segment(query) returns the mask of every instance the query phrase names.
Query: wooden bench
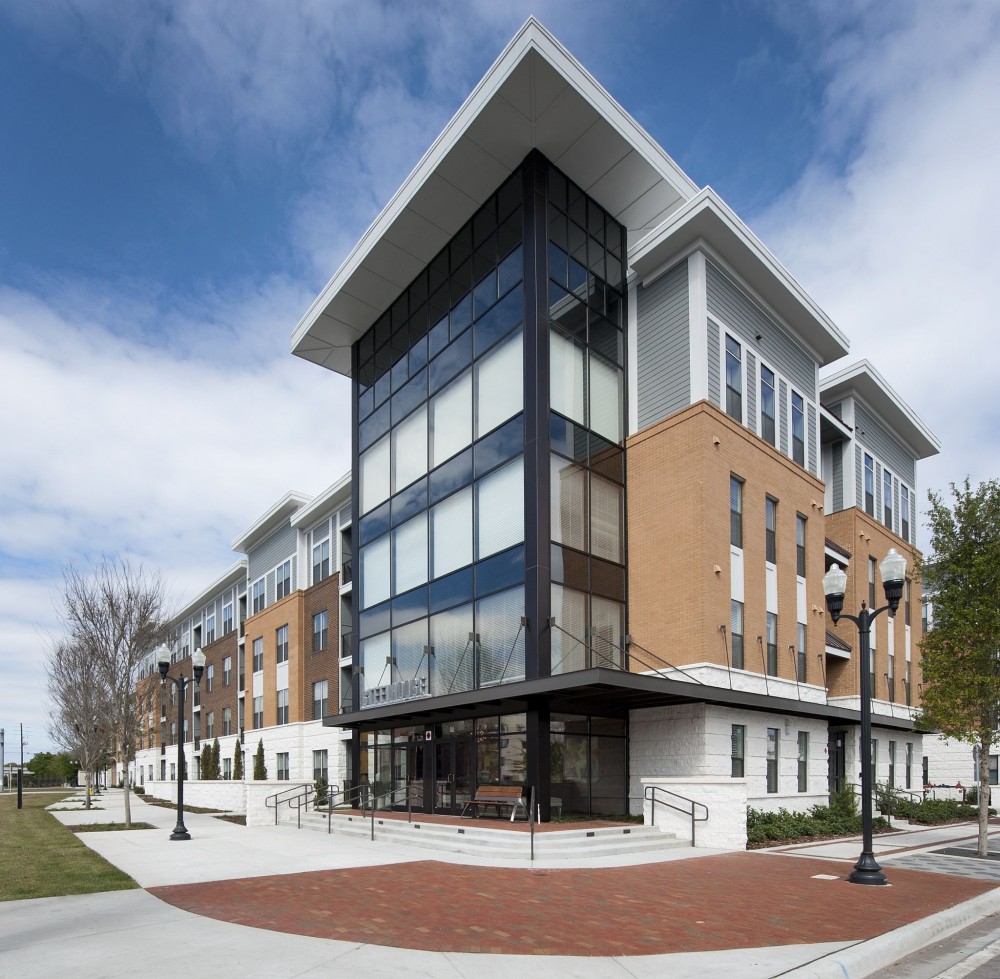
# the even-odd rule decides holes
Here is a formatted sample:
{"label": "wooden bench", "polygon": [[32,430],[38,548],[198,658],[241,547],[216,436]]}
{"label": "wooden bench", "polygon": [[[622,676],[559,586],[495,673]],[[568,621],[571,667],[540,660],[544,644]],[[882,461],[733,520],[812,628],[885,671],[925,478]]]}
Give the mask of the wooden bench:
{"label": "wooden bench", "polygon": [[480,807],[485,806],[495,807],[499,818],[501,814],[501,806],[511,806],[511,812],[510,822],[514,822],[519,808],[524,812],[525,820],[529,817],[520,786],[508,785],[483,785],[478,787],[475,797],[466,804],[462,812],[462,818],[473,818],[469,813],[470,809],[474,810],[473,816],[478,817]]}

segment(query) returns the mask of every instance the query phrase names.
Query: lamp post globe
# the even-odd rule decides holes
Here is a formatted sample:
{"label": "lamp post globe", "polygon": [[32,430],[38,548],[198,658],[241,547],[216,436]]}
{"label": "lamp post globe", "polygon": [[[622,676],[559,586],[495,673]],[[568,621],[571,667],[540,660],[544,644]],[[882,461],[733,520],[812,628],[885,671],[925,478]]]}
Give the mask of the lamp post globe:
{"label": "lamp post globe", "polygon": [[888,881],[874,857],[872,841],[873,829],[872,795],[873,783],[871,740],[871,627],[877,616],[887,611],[894,616],[903,593],[905,583],[906,561],[893,547],[879,565],[887,604],[877,609],[870,609],[864,601],[858,615],[843,613],[848,576],[837,564],[833,564],[823,579],[827,608],[835,625],[842,617],[855,623],[859,633],[861,790],[863,848],[860,857],[848,879],[852,883],[871,885],[886,885]]}

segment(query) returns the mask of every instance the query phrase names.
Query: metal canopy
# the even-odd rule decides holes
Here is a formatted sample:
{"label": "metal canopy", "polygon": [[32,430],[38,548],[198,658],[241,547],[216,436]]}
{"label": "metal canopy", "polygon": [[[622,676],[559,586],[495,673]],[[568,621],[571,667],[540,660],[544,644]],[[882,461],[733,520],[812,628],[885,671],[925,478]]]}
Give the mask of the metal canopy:
{"label": "metal canopy", "polygon": [[[323,725],[361,730],[371,730],[394,726],[432,724],[458,718],[522,712],[544,701],[552,712],[624,717],[631,710],[688,703],[702,703],[807,717],[820,717],[837,724],[857,724],[861,716],[856,710],[740,691],[653,676],[599,668],[423,699],[419,699],[327,716]],[[879,716],[876,723],[883,727],[912,731],[914,725],[909,720]]]}

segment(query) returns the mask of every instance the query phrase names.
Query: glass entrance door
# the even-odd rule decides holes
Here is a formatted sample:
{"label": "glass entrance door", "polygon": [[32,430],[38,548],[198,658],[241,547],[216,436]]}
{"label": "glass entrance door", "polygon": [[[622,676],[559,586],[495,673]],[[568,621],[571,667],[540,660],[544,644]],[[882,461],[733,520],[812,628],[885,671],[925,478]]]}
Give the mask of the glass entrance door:
{"label": "glass entrance door", "polygon": [[828,738],[828,787],[831,795],[843,790],[845,782],[845,734],[841,731],[830,731]]}
{"label": "glass entrance door", "polygon": [[391,787],[392,791],[392,809],[405,811],[409,804],[415,811],[423,811],[425,803],[424,796],[424,743],[420,741],[394,743]]}
{"label": "glass entrance door", "polygon": [[435,775],[435,812],[454,814],[460,814],[472,797],[474,755],[472,738],[463,737],[440,740],[435,745],[436,770]]}

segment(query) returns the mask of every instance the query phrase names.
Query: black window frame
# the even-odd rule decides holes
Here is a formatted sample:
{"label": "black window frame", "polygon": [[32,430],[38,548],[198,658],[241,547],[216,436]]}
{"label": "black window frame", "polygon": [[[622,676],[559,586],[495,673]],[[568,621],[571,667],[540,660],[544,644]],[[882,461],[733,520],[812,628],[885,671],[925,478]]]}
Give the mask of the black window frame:
{"label": "black window frame", "polygon": [[[775,372],[761,362],[760,367],[760,399],[761,437],[773,447],[777,447],[777,384]],[[770,401],[770,411],[765,410]],[[769,381],[765,376],[765,372],[769,377]]]}
{"label": "black window frame", "polygon": [[806,435],[805,420],[805,398],[793,389],[791,393],[791,433],[792,455],[793,461],[804,468],[805,464]]}
{"label": "black window frame", "polygon": [[776,542],[777,512],[778,502],[774,497],[766,496],[765,501],[765,561],[776,566]]}
{"label": "black window frame", "polygon": [[730,544],[734,547],[743,548],[743,507],[744,481],[731,473],[730,480]]}
{"label": "black window frame", "polygon": [[745,778],[746,732],[746,725],[735,724],[731,725],[731,778]]}

